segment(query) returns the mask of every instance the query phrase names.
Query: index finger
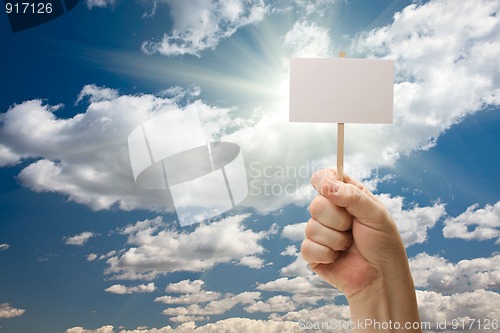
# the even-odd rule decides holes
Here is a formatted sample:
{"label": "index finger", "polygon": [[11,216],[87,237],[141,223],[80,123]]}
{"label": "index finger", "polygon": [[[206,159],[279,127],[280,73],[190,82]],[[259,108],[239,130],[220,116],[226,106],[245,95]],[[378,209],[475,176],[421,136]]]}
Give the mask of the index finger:
{"label": "index finger", "polygon": [[337,206],[344,207],[347,211],[358,219],[361,223],[378,230],[389,228],[393,229],[390,216],[385,208],[365,186],[359,186],[360,184],[346,175],[344,183],[337,180],[335,171],[330,169],[326,169],[317,172],[311,177],[311,182],[318,192]]}
{"label": "index finger", "polygon": [[[328,183],[328,180],[337,180],[337,173],[335,169],[324,169],[316,172],[312,175],[311,179],[311,183],[316,190],[317,190],[319,194],[323,195],[323,191],[324,185]],[[344,183],[351,184],[355,186],[368,195],[372,199],[379,203],[381,203],[376,196],[365,186],[360,182],[355,179],[344,173]]]}

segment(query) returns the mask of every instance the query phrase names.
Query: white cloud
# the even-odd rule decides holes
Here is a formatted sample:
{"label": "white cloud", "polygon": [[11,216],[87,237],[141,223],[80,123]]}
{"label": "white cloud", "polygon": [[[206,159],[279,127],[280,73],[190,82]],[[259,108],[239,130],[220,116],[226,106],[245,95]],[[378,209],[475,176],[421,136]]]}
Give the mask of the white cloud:
{"label": "white cloud", "polygon": [[245,228],[242,223],[248,215],[237,215],[228,217],[220,221],[207,224],[201,224],[193,232],[178,232],[167,227],[161,218],[142,221],[124,228],[121,232],[128,237],[129,248],[106,260],[109,265],[105,272],[118,279],[151,279],[160,274],[181,271],[199,272],[209,269],[218,264],[223,263],[237,262],[246,257],[258,255],[264,253],[264,249],[259,242],[269,234],[265,231],[257,232]]}
{"label": "white cloud", "polygon": [[231,36],[241,27],[261,21],[267,12],[267,8],[263,0],[212,0],[208,1],[196,0],[177,1],[173,0],[166,0],[170,10],[170,15],[173,21],[173,27],[171,33],[165,33],[160,41],[146,41],[142,46],[143,51],[147,53],[158,53],[169,56],[174,56],[188,54],[199,56],[203,50],[215,48],[219,44],[220,40]]}
{"label": "white cloud", "polygon": [[500,200],[495,205],[487,205],[483,208],[479,208],[478,203],[467,208],[467,210],[459,216],[447,218],[444,222],[443,235],[447,238],[459,238],[469,240],[480,240],[497,239],[495,243],[500,244]]}
{"label": "white cloud", "polygon": [[204,303],[216,300],[220,298],[221,294],[217,292],[204,290],[203,291],[202,286],[205,282],[201,280],[196,280],[191,282],[190,280],[183,280],[177,283],[172,283],[168,285],[165,291],[171,293],[185,294],[177,297],[169,296],[169,295],[158,297],[154,300],[157,302],[161,302],[167,304],[191,304]]}
{"label": "white cloud", "polygon": [[0,304],[0,318],[12,318],[20,316],[24,314],[25,310],[12,307],[11,305],[7,303],[4,303]]}
{"label": "white cloud", "polygon": [[19,155],[14,153],[11,149],[3,144],[0,143],[0,167],[12,165],[17,163],[17,162],[23,157]]}
{"label": "white cloud", "polygon": [[[86,205],[95,210],[116,208],[127,210],[141,208],[159,211],[173,211],[173,200],[164,192],[140,189],[134,182],[128,153],[127,138],[131,131],[145,121],[160,114],[179,108],[176,100],[181,94],[187,101],[186,92],[179,92],[180,95],[165,98],[148,95],[132,95],[118,96],[115,90],[91,85],[83,88],[78,100],[87,97],[90,104],[86,111],[71,118],[59,118],[55,115],[62,105],[52,107],[39,100],[28,101],[11,107],[7,112],[0,115],[0,137],[4,146],[13,154],[4,155],[5,149],[0,149],[0,161],[4,160],[11,164],[19,162],[21,158],[29,158],[38,159],[23,169],[17,177],[21,184],[37,192],[55,192],[67,196],[69,200]],[[186,109],[195,109],[202,114],[218,113],[220,109],[211,107],[199,101],[187,104]],[[15,155],[17,160],[9,159]],[[225,109],[220,112],[229,112]]]}
{"label": "white cloud", "polygon": [[97,259],[97,254],[93,253],[89,254],[87,256],[87,261],[93,261]]}
{"label": "white cloud", "polygon": [[305,21],[301,21],[295,23],[291,30],[286,33],[284,40],[283,45],[288,51],[291,57],[327,57],[331,55],[332,49],[331,41],[328,28],[320,27],[314,23],[310,23]]}
{"label": "white cloud", "polygon": [[265,261],[261,258],[251,255],[253,256],[246,256],[240,259],[240,260],[238,263],[238,265],[246,266],[251,268],[258,269],[262,268],[264,265]]}
{"label": "white cloud", "polygon": [[441,293],[454,293],[472,291],[479,289],[491,289],[495,290],[500,288],[500,255],[496,255],[489,258],[477,258],[469,260],[462,260],[455,264],[448,262],[445,258],[437,256],[431,256],[425,253],[421,253],[409,260],[414,282],[416,287],[424,288]]}
{"label": "white cloud", "polygon": [[[419,308],[421,322],[429,322],[435,331],[437,322],[442,323],[446,320],[448,324],[446,328],[452,332],[452,320],[459,322],[463,321],[470,324],[469,319],[493,320],[500,317],[500,309],[491,305],[499,303],[500,298],[500,294],[489,291],[479,290],[447,296],[431,291],[421,291],[417,290],[417,297]],[[319,323],[332,331],[335,324],[338,328],[334,332],[350,332],[350,330],[341,329],[347,327],[350,320],[350,313],[348,305],[329,304],[316,308],[289,312],[283,315],[275,314],[270,315],[270,319],[278,321],[282,320],[296,322],[300,320],[305,321],[302,323]],[[471,330],[471,332],[476,332],[476,330]]]}
{"label": "white cloud", "polygon": [[337,0],[293,0],[296,6],[298,11],[302,14],[310,15],[315,14],[324,15],[324,13],[334,5]]}
{"label": "white cloud", "polygon": [[116,0],[85,0],[86,6],[87,4],[88,9],[91,9],[95,7],[99,8],[103,8],[114,7],[116,3]]}
{"label": "white cloud", "polygon": [[[500,308],[492,304],[499,304],[500,300],[500,294],[493,292],[480,289],[472,292],[460,293],[448,296],[432,291],[417,291],[417,300],[419,305],[420,321],[430,322],[435,330],[437,322],[443,323],[446,319],[448,329],[452,328],[452,320],[455,319],[458,323],[464,322],[469,326],[471,319],[492,320],[500,318]],[[473,327],[477,329],[477,324]]]}
{"label": "white cloud", "polygon": [[397,225],[404,243],[406,247],[418,243],[423,243],[427,238],[427,231],[432,228],[441,217],[446,214],[444,204],[436,203],[432,206],[420,207],[416,205],[410,209],[403,209],[403,197],[398,196],[392,197],[388,194],[381,194],[376,196],[388,210],[391,214]]}
{"label": "white cloud", "polygon": [[[333,326],[325,326],[328,324],[332,323],[340,325],[349,321],[350,319],[350,314],[349,307],[345,305],[328,304],[323,306],[311,309],[302,309],[298,311],[292,311],[282,315],[272,314],[269,319],[280,321],[289,321],[298,323],[301,320],[310,323],[320,323],[326,329]],[[342,325],[339,329],[331,330],[337,332],[351,332],[351,330],[342,330]]]}
{"label": "white cloud", "polygon": [[228,294],[221,298],[211,301],[203,307],[197,304],[192,304],[186,307],[170,307],[161,312],[165,315],[170,316],[170,321],[182,321],[186,319],[189,319],[193,316],[197,316],[200,318],[206,318],[203,316],[212,315],[217,315],[222,314],[230,310],[239,304],[244,305],[250,305],[255,303],[261,296],[261,292],[242,292],[242,293],[235,295]]}
{"label": "white cloud", "polygon": [[207,291],[203,290],[196,293],[192,293],[183,295],[178,297],[169,296],[169,295],[158,297],[154,301],[159,302],[166,304],[192,304],[203,303],[213,301],[219,299],[221,295],[220,293],[212,291]]}
{"label": "white cloud", "polygon": [[258,312],[287,312],[296,310],[295,302],[288,296],[277,295],[268,299],[267,301],[263,302],[264,301],[259,301],[255,303],[244,308],[247,312],[251,313]]}
{"label": "white cloud", "polygon": [[116,284],[111,286],[104,291],[115,294],[122,294],[143,293],[149,293],[153,292],[157,289],[156,288],[155,284],[152,282],[146,285],[143,284],[135,286],[129,287],[120,284]]}
{"label": "white cloud", "polygon": [[297,257],[292,263],[280,269],[280,275],[284,277],[264,283],[258,283],[256,290],[284,293],[292,295],[293,301],[297,304],[316,304],[319,300],[331,301],[337,296],[342,295],[339,291],[324,281],[317,275],[311,271],[295,246],[288,246],[284,252],[288,256],[293,256]]}
{"label": "white cloud", "polygon": [[231,332],[260,333],[264,332],[269,333],[288,333],[297,332],[297,323],[289,322],[279,322],[271,320],[257,320],[245,318],[231,318],[222,320],[212,324],[207,324],[198,328],[193,332],[219,333],[217,332]]}
{"label": "white cloud", "polygon": [[109,88],[101,87],[92,84],[90,85],[85,85],[79,94],[77,100],[75,104],[77,104],[87,97],[90,103],[95,103],[103,101],[107,101],[112,100],[118,98],[119,95],[117,90]]}
{"label": "white cloud", "polygon": [[282,232],[282,236],[283,238],[287,238],[293,241],[302,241],[305,237],[305,227],[307,223],[308,222],[301,222],[301,223],[286,225],[283,230]]}
{"label": "white cloud", "polygon": [[[231,332],[260,333],[264,332],[269,333],[297,333],[298,326],[296,322],[279,321],[269,320],[259,320],[244,318],[229,318],[197,327],[194,322],[186,322],[175,328],[168,326],[161,328],[147,328],[131,330],[121,330],[117,333],[208,333]],[[74,333],[89,333],[77,331]]]}
{"label": "white cloud", "polygon": [[8,245],[10,244],[2,243],[4,244],[0,244],[0,251],[4,251],[8,250],[10,246]]}
{"label": "white cloud", "polygon": [[495,59],[500,58],[500,21],[497,13],[500,8],[498,1],[465,1],[458,7],[453,1],[435,0],[421,5],[411,4],[401,12],[395,14],[393,23],[360,35],[352,46],[355,51],[366,55],[396,59],[396,73],[394,123],[390,131],[393,138],[397,137],[392,146],[386,142],[386,148],[399,153],[406,153],[420,146],[429,148],[440,134],[468,114],[479,111],[485,105],[492,104],[497,105],[500,101],[500,92],[498,88],[500,81],[500,65]]}
{"label": "white cloud", "polygon": [[294,245],[289,245],[291,246],[287,246],[284,251],[279,254],[282,256],[296,256],[300,255],[298,253],[297,247]]}
{"label": "white cloud", "polygon": [[81,232],[83,233],[77,235],[65,237],[65,244],[70,245],[82,246],[91,238],[96,236],[96,234],[92,232]]}
{"label": "white cloud", "polygon": [[189,294],[196,293],[202,290],[201,288],[202,286],[205,282],[201,280],[196,280],[192,281],[188,279],[189,280],[183,280],[179,282],[175,283],[171,283],[167,286],[165,291],[173,293],[180,293]]}

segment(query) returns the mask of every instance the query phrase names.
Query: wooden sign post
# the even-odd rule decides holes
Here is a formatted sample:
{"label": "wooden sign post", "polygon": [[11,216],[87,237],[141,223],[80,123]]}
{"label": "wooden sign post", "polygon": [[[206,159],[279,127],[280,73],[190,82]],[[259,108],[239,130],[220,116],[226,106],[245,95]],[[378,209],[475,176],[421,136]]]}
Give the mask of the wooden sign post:
{"label": "wooden sign post", "polygon": [[[344,171],[343,173],[344,161],[344,123],[340,121],[337,125],[337,179],[341,181],[343,181]],[[345,58],[346,56],[346,52],[344,51],[339,51],[339,58]]]}
{"label": "wooden sign post", "polygon": [[345,58],[345,52],[341,51],[338,58],[292,58],[290,64],[290,107],[289,118],[291,122],[332,122],[338,124],[337,141],[337,171],[338,179],[343,181],[344,151],[344,123],[392,123],[393,109],[394,60],[366,59],[353,59]]}

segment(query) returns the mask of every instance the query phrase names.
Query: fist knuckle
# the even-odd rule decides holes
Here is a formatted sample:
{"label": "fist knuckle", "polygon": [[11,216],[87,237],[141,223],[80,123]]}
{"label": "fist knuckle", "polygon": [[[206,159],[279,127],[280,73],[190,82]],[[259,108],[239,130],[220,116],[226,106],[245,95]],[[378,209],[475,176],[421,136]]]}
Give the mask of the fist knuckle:
{"label": "fist knuckle", "polygon": [[312,217],[318,217],[322,210],[322,207],[321,200],[320,196],[316,196],[311,202],[309,208],[310,213]]}
{"label": "fist knuckle", "polygon": [[310,219],[306,225],[304,232],[306,237],[307,238],[309,239],[314,236],[316,228],[316,222],[312,219]]}

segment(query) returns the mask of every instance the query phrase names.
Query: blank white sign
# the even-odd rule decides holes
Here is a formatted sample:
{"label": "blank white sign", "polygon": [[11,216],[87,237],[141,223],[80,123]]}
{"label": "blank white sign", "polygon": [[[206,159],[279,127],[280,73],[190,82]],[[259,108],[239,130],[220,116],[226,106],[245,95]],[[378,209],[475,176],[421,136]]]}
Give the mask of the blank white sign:
{"label": "blank white sign", "polygon": [[323,122],[346,123],[392,123],[393,117],[393,100],[394,60],[335,58],[330,59],[320,58],[293,58],[290,65],[290,109],[289,118],[291,122]]}

